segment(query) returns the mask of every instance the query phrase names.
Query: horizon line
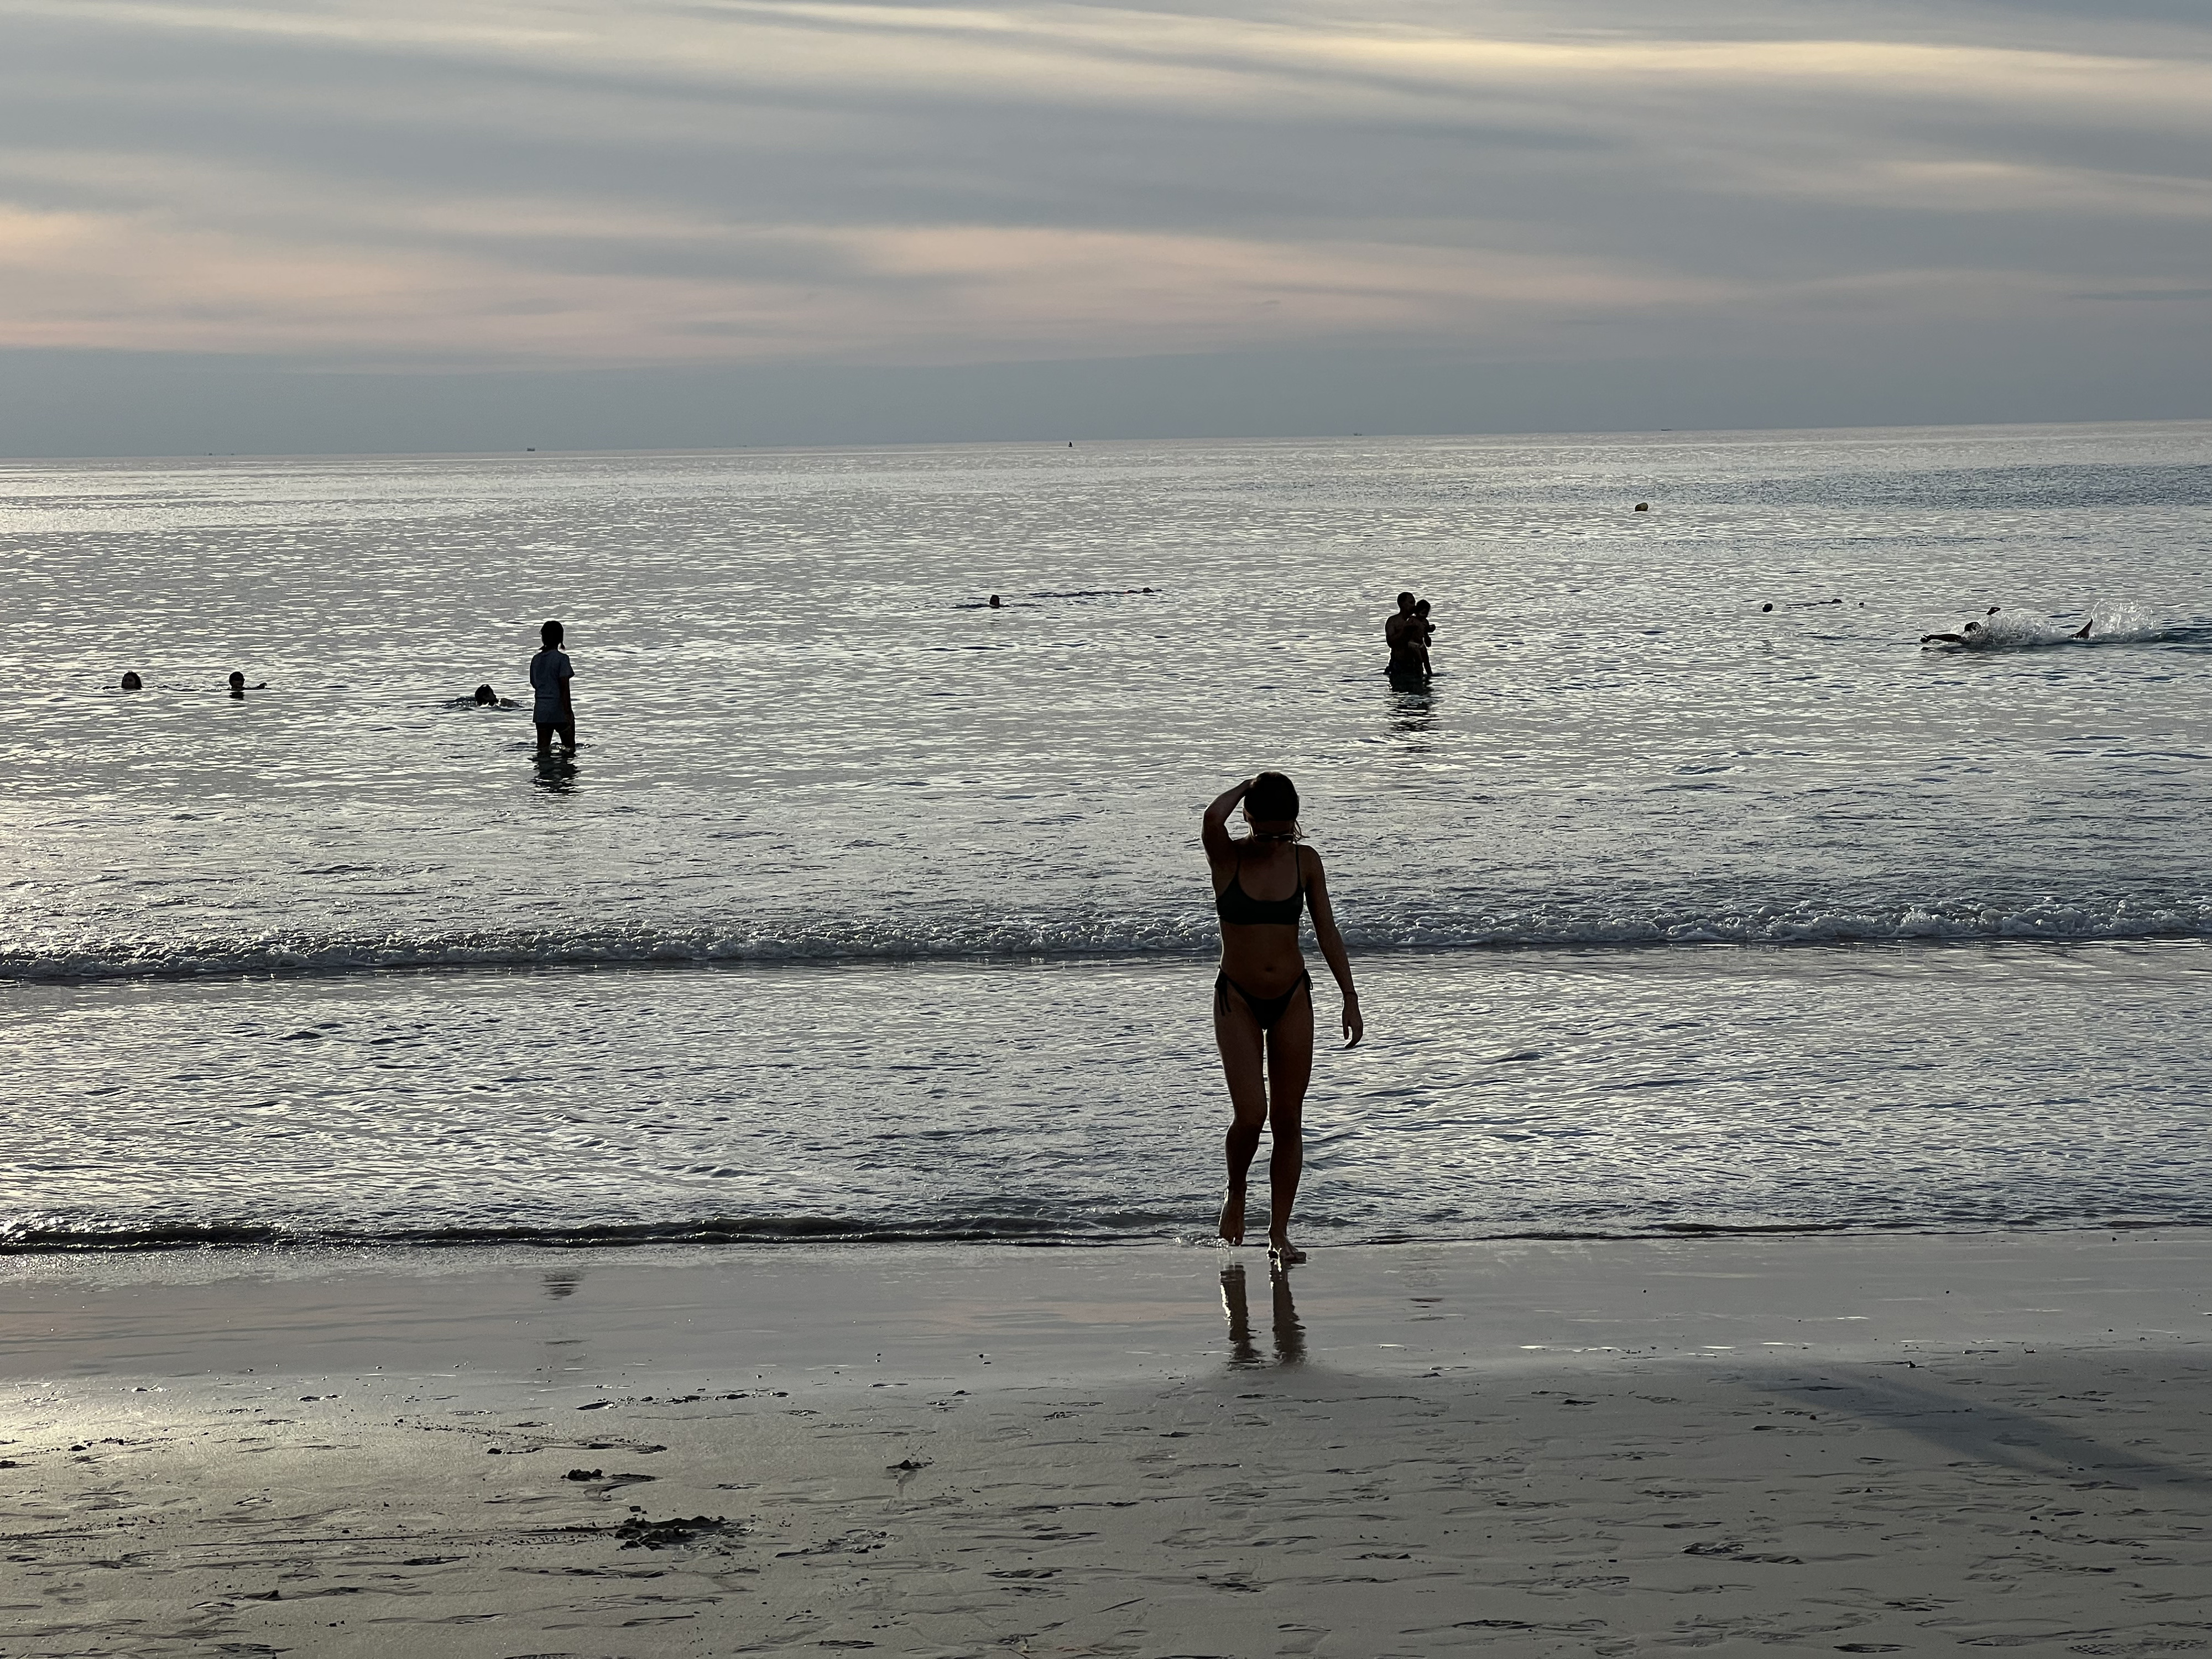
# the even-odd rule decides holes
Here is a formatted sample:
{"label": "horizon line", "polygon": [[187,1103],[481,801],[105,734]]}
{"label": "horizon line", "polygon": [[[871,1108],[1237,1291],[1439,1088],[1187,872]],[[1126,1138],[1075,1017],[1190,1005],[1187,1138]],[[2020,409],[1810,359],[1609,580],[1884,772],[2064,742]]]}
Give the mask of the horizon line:
{"label": "horizon line", "polygon": [[0,456],[0,468],[99,463],[185,462],[203,460],[293,461],[508,459],[538,454],[552,459],[606,457],[708,457],[716,455],[855,453],[957,449],[1125,447],[1176,444],[1281,447],[1361,441],[1480,441],[1509,442],[1550,440],[1709,439],[1914,432],[1999,431],[2035,432],[2084,428],[2134,428],[2212,424],[2212,411],[2195,416],[2081,420],[1909,422],[1822,426],[1789,425],[1697,428],[1551,428],[1461,430],[1320,431],[1298,434],[1116,436],[911,440],[867,442],[619,447],[295,451],[156,452]]}

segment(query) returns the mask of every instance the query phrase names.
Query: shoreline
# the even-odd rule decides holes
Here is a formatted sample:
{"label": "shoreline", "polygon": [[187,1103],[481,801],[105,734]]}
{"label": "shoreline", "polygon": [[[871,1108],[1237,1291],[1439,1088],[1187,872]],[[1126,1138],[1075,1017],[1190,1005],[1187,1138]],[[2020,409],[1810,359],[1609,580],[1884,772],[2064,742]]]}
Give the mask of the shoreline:
{"label": "shoreline", "polygon": [[[252,1235],[239,1227],[19,1234],[0,1238],[0,1285],[9,1281],[10,1263],[29,1271],[38,1264],[229,1260],[253,1267],[294,1261],[336,1273],[347,1265],[396,1264],[394,1271],[428,1272],[428,1262],[445,1257],[481,1265],[519,1257],[661,1260],[661,1253],[704,1258],[722,1251],[1034,1250],[1048,1254],[1217,1248],[1212,1237],[1180,1231],[1104,1237],[1000,1232],[961,1226],[936,1235],[915,1227],[868,1234],[824,1224],[780,1232],[772,1225],[675,1222],[524,1229],[427,1231],[378,1235],[343,1233]],[[1838,1223],[1661,1224],[1649,1231],[1544,1228],[1437,1238],[1358,1237],[1310,1246],[1349,1261],[1348,1251],[1509,1248],[1522,1245],[1724,1243],[1729,1241],[1977,1237],[2192,1232],[2212,1224],[2185,1218]]]}

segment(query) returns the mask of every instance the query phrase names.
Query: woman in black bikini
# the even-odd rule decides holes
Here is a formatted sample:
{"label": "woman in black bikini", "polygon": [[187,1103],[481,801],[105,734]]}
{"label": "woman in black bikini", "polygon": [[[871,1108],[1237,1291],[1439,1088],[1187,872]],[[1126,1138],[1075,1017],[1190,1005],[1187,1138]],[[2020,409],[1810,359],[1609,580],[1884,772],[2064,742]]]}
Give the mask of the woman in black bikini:
{"label": "woman in black bikini", "polygon": [[[1289,1241],[1289,1220],[1303,1170],[1302,1109],[1312,1063],[1314,1036],[1312,984],[1297,943],[1301,909],[1310,903],[1316,940],[1344,997],[1342,1024],[1348,1048],[1358,1042],[1364,1029],[1345,947],[1333,918],[1321,856],[1298,842],[1297,791],[1287,776],[1269,771],[1234,787],[1213,801],[1205,812],[1202,834],[1222,923],[1223,952],[1214,994],[1214,1024],[1235,1117],[1225,1140],[1229,1188],[1218,1226],[1223,1241],[1241,1244],[1244,1232],[1247,1177],[1264,1125],[1275,1135],[1270,1165],[1269,1250],[1284,1264],[1306,1259]],[[1252,834],[1232,840],[1226,822],[1241,802]]]}

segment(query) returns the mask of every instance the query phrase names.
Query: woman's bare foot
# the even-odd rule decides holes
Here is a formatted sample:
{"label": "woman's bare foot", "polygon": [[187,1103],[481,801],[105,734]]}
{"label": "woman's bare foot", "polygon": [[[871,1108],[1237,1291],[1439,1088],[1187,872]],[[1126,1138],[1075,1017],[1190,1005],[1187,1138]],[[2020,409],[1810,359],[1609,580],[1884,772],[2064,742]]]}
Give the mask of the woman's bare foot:
{"label": "woman's bare foot", "polygon": [[1281,1265],[1286,1266],[1306,1262],[1307,1254],[1291,1243],[1286,1236],[1271,1235],[1268,1249],[1271,1260]]}
{"label": "woman's bare foot", "polygon": [[1232,1190],[1224,1200],[1218,1218],[1218,1234],[1222,1242],[1240,1246],[1243,1241],[1245,1220],[1245,1199],[1243,1191]]}

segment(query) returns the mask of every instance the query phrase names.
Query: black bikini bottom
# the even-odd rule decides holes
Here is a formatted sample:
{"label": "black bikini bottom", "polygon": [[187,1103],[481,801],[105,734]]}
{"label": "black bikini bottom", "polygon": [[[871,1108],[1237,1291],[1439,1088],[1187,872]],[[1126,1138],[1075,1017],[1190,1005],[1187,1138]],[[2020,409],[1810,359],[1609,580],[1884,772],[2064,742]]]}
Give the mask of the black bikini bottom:
{"label": "black bikini bottom", "polygon": [[1264,998],[1253,994],[1228,978],[1224,971],[1217,974],[1215,1005],[1216,1012],[1225,1014],[1230,1012],[1229,995],[1232,990],[1244,1002],[1263,1032],[1271,1030],[1279,1023],[1293,1000],[1302,990],[1311,993],[1310,971],[1302,973],[1298,980],[1289,989],[1277,996]]}

